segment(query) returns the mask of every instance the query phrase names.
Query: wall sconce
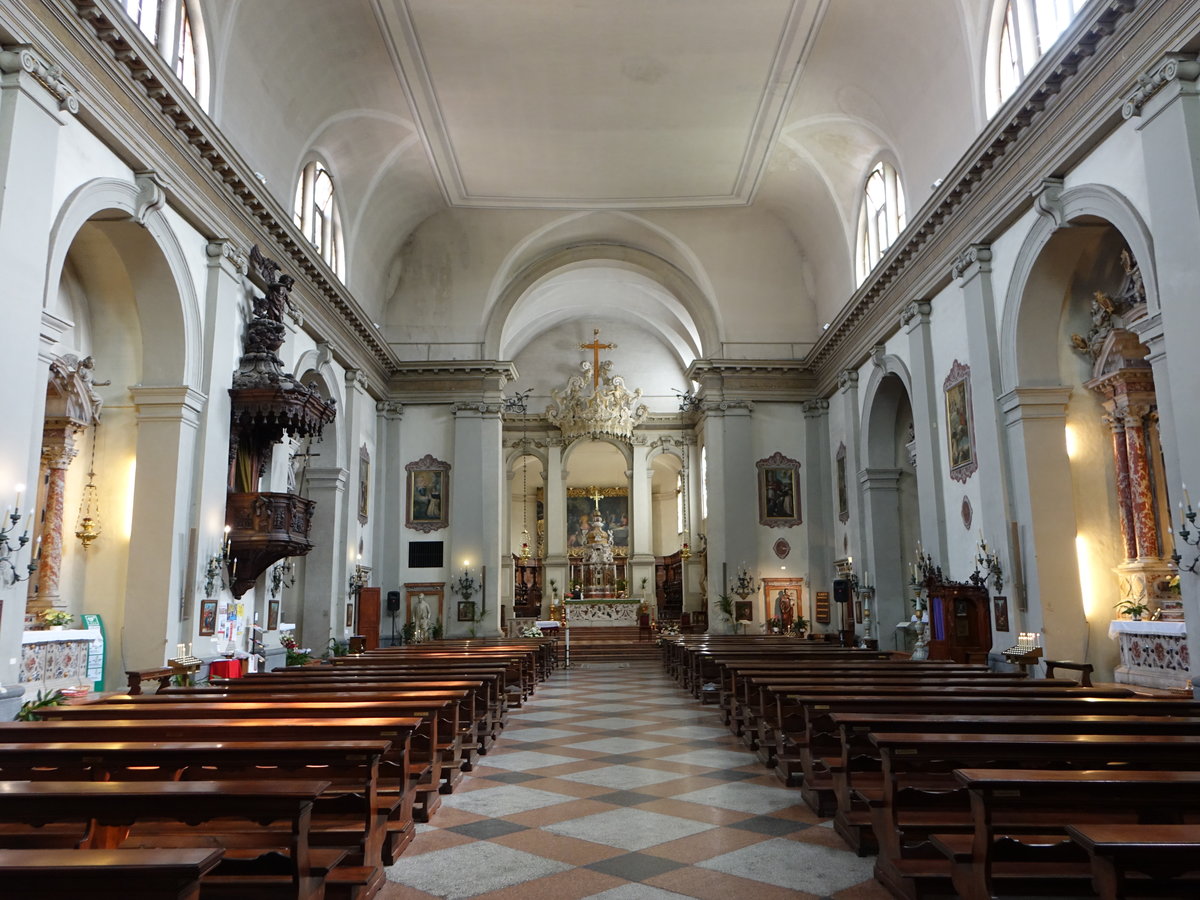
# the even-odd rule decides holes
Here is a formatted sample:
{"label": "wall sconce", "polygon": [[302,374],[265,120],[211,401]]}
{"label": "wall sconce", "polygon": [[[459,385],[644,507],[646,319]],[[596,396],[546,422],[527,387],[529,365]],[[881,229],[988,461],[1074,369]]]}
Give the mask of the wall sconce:
{"label": "wall sconce", "polygon": [[941,568],[935,564],[930,554],[923,551],[922,545],[918,541],[916,553],[916,564],[910,564],[910,585],[915,588],[923,585],[930,580],[940,581],[944,580]]}
{"label": "wall sconce", "polygon": [[[1178,571],[1184,570],[1197,574],[1197,567],[1200,562],[1200,530],[1195,530],[1196,512],[1193,508],[1188,490],[1185,483],[1183,489],[1184,501],[1179,502],[1179,525],[1178,534],[1183,545],[1197,548],[1197,555],[1188,566],[1181,566],[1181,555],[1178,551],[1180,545],[1176,544],[1172,557]],[[1195,534],[1195,541],[1191,538]]]}
{"label": "wall sconce", "polygon": [[463,574],[451,583],[451,591],[456,594],[462,597],[463,600],[468,600],[472,595],[478,591],[479,584],[470,573],[468,569],[464,566]]}
{"label": "wall sconce", "polygon": [[205,571],[205,598],[211,598],[215,596],[214,591],[218,583],[223,590],[228,588],[225,578],[225,573],[228,568],[231,581],[236,573],[236,559],[231,559],[230,553],[231,549],[230,526],[226,525],[224,529],[224,534],[220,552],[209,557]]}
{"label": "wall sconce", "polygon": [[16,486],[16,501],[15,508],[10,508],[7,516],[9,523],[6,528],[0,519],[0,581],[9,586],[28,578],[37,568],[36,558],[31,560],[26,567],[26,574],[23,578],[17,566],[16,558],[29,540],[27,515],[24,529],[18,537],[16,533],[23,517],[20,508],[21,501],[25,486],[21,484]]}
{"label": "wall sconce", "polygon": [[742,563],[734,578],[729,585],[730,591],[744,600],[751,594],[757,592],[759,586],[755,581],[754,576],[749,571],[745,563]]}
{"label": "wall sconce", "polygon": [[977,546],[976,569],[969,577],[970,581],[977,586],[985,586],[990,579],[996,594],[1002,590],[1004,582],[999,556],[987,544],[981,533]]}
{"label": "wall sconce", "polygon": [[295,565],[288,557],[271,569],[270,594],[272,598],[277,598],[284,587],[291,588],[295,583]]}
{"label": "wall sconce", "polygon": [[349,580],[349,590],[351,594],[357,596],[368,583],[370,571],[370,567],[364,567],[361,563],[361,555],[359,555],[356,564]]}

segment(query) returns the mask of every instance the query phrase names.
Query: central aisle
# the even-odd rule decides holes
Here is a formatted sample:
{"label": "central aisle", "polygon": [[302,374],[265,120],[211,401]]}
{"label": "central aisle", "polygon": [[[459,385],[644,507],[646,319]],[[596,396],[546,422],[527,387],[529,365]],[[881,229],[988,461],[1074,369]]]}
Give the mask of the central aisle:
{"label": "central aisle", "polygon": [[828,821],[818,818],[801,802],[798,791],[784,788],[722,725],[713,707],[702,707],[667,678],[657,662],[557,670],[523,708],[512,711],[511,722],[493,749],[438,811],[434,826],[422,826],[399,862],[388,870],[389,885],[377,896],[391,900],[480,897],[489,900],[574,900],[592,897],[607,900],[653,900],[682,897],[728,900],[736,896],[765,900],[835,897],[841,900],[872,900],[889,896],[872,878],[873,858],[860,859],[846,849]]}

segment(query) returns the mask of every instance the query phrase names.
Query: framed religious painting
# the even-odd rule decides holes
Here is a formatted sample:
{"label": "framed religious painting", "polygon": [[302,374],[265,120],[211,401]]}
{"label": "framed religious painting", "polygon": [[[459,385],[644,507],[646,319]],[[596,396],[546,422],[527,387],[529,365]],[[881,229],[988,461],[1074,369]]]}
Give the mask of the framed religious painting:
{"label": "framed religious painting", "polygon": [[427,533],[448,527],[448,518],[451,465],[426,454],[422,459],[406,464],[407,480],[406,503],[406,527],[420,532]]}
{"label": "framed religious painting", "polygon": [[760,524],[770,527],[790,527],[801,524],[799,481],[800,463],[777,452],[771,456],[757,461]]}
{"label": "framed religious painting", "polygon": [[848,491],[846,469],[846,448],[844,443],[840,443],[835,457],[836,471],[836,487],[838,507],[838,520],[844,523],[848,521],[849,517]]}
{"label": "framed religious painting", "polygon": [[1007,597],[1003,596],[993,596],[995,629],[998,632],[1010,632],[1008,604]]}
{"label": "framed religious painting", "polygon": [[955,359],[943,385],[947,426],[946,432],[948,444],[949,474],[953,480],[965,483],[978,468],[973,426],[973,416],[969,367]]}
{"label": "framed religious painting", "polygon": [[474,622],[476,619],[476,605],[475,601],[469,600],[459,600],[457,603],[457,621],[462,622]]}
{"label": "framed religious painting", "polygon": [[344,627],[347,629],[353,629],[355,626],[355,604],[353,600],[346,600]]}
{"label": "framed religious painting", "polygon": [[369,514],[369,489],[370,455],[367,447],[364,443],[360,449],[360,461],[358,495],[358,519],[361,525],[367,525]]}
{"label": "framed religious painting", "polygon": [[[591,534],[598,524],[602,527],[616,556],[627,556],[629,544],[629,492],[626,486],[612,487],[568,488],[566,502],[567,542],[568,556],[581,556]],[[596,523],[595,514],[598,509],[601,519],[600,523]]]}
{"label": "framed religious painting", "polygon": [[205,599],[201,601],[199,623],[199,636],[212,636],[216,634],[217,612],[217,599]]}
{"label": "framed religious painting", "polygon": [[271,631],[277,630],[279,626],[280,606],[280,601],[277,599],[268,600],[268,612],[267,617],[266,630]]}
{"label": "framed religious painting", "polygon": [[798,629],[797,624],[804,616],[803,586],[805,581],[801,578],[762,578],[763,605],[763,620],[768,623],[768,632],[786,634]]}

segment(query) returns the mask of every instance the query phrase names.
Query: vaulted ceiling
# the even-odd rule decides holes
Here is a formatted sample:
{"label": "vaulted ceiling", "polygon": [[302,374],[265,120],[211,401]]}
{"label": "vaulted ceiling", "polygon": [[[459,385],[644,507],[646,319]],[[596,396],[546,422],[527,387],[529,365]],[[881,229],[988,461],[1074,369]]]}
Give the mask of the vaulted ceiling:
{"label": "vaulted ceiling", "polygon": [[[573,258],[570,276],[553,282],[559,292],[592,299],[626,286],[618,304],[661,319],[663,346],[676,354],[800,356],[853,291],[854,238],[863,179],[873,162],[884,157],[900,171],[909,210],[917,209],[983,126],[982,57],[994,11],[988,0],[284,0],[205,0],[202,4],[213,65],[212,115],[288,208],[301,164],[319,156],[336,177],[349,259],[347,282],[403,356],[415,346],[455,345],[454,354],[481,354],[490,332],[521,348],[573,304],[551,302],[545,280],[531,282],[528,302],[510,304],[521,319],[501,322],[507,283],[564,247],[628,245],[650,259],[635,279]],[[704,322],[686,317],[646,279],[686,306],[670,279],[693,286],[708,308]]]}

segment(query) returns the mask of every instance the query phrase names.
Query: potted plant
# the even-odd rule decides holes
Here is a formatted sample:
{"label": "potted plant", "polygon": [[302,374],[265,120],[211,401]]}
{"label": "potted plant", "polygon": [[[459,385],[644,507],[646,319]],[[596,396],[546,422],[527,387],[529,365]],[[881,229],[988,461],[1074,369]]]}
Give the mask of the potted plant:
{"label": "potted plant", "polygon": [[38,721],[40,716],[36,715],[40,709],[65,705],[67,698],[59,689],[45,695],[39,690],[34,699],[26,701],[22,704],[16,717],[16,721]]}
{"label": "potted plant", "polygon": [[49,630],[61,630],[66,626],[73,622],[74,616],[71,614],[61,610],[50,609],[43,612],[39,615]]}
{"label": "potted plant", "polygon": [[1134,621],[1141,621],[1144,615],[1149,611],[1149,607],[1139,601],[1130,599],[1126,599],[1115,605],[1115,608],[1120,615],[1129,615],[1130,619]]}
{"label": "potted plant", "polygon": [[796,616],[792,624],[792,633],[798,637],[802,637],[809,627],[809,622],[802,616]]}
{"label": "potted plant", "polygon": [[717,606],[720,613],[732,623],[734,620],[734,603],[732,595],[727,593],[718,594],[717,601]]}

